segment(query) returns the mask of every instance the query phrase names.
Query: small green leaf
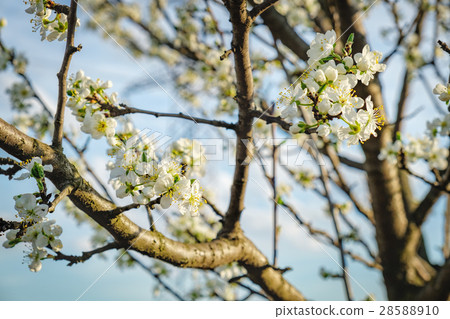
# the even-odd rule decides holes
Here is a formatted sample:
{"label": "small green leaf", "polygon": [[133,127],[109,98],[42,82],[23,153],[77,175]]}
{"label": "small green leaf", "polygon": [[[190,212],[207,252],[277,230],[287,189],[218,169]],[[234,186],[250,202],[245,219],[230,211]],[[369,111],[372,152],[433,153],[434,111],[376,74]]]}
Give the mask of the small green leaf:
{"label": "small green leaf", "polygon": [[347,41],[347,43],[353,43],[354,41],[354,33],[351,33],[348,38]]}

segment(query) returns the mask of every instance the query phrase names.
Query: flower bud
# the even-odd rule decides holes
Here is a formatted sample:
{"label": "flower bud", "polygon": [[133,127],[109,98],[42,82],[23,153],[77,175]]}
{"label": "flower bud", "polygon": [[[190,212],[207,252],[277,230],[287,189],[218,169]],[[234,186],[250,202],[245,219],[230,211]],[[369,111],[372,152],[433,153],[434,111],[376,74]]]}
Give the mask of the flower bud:
{"label": "flower bud", "polygon": [[344,58],[343,61],[346,67],[351,68],[353,65],[353,61],[352,57],[347,56],[347,57]]}
{"label": "flower bud", "polygon": [[290,126],[289,130],[291,134],[296,134],[300,132],[301,130],[301,129],[298,125],[294,124],[291,126]]}
{"label": "flower bud", "polygon": [[326,77],[323,71],[321,70],[317,70],[314,77],[315,81],[319,83],[324,83],[326,81]]}
{"label": "flower bud", "polygon": [[328,81],[335,82],[338,76],[338,71],[334,68],[330,66],[328,66],[325,71],[325,75],[328,80]]}

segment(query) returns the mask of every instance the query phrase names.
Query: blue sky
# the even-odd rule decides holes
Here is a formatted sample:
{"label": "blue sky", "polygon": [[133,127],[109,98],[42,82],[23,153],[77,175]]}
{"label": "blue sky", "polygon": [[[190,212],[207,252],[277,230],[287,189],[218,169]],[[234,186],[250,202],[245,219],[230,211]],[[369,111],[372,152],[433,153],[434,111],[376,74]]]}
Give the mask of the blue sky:
{"label": "blue sky", "polygon": [[[31,273],[23,259],[23,246],[7,250],[0,247],[0,300],[75,300],[101,275],[106,272],[84,296],[81,300],[149,300],[154,298],[151,292],[155,281],[140,269],[120,270],[115,267],[108,269],[114,260],[115,253],[106,253],[107,259],[95,257],[84,264],[66,267],[64,262],[44,261],[42,270],[38,273]],[[338,271],[338,267],[330,258],[339,259],[335,249],[317,245],[280,209],[280,221],[282,228],[280,240],[279,263],[280,267],[293,266],[295,270],[285,276],[309,298],[319,300],[344,300],[342,281],[320,279],[319,272],[321,266],[331,271]],[[26,54],[29,61],[28,73],[39,92],[54,109],[57,93],[57,82],[56,77],[64,49],[64,43],[41,42],[38,34],[31,32],[30,17],[24,12],[25,6],[20,2],[0,1],[0,16],[8,18],[8,26],[2,32],[1,37],[6,45]],[[156,62],[138,60],[146,71],[111,41],[105,41],[93,32],[80,28],[75,41],[83,44],[83,51],[75,55],[70,69],[72,74],[81,68],[91,77],[111,80],[114,84],[113,90],[124,96],[126,88],[137,80],[146,77],[146,72],[156,77],[162,69]],[[271,201],[265,193],[270,194],[270,188],[260,174],[258,167],[252,165],[251,172],[254,178],[249,181],[245,213],[241,222],[247,234],[270,259],[271,253],[271,211]],[[165,120],[139,116],[134,118],[138,127],[148,127],[173,137],[185,135],[196,138],[207,136],[217,136],[211,128],[201,125],[197,126],[177,120]],[[89,248],[89,237],[93,234],[88,226],[79,227],[74,220],[58,209],[54,216],[65,231],[61,237],[64,244],[63,252],[67,254],[77,254]],[[356,263],[350,263],[350,274],[358,281],[352,283],[356,298],[364,298],[367,291],[374,294],[377,299],[385,299],[381,275]],[[219,189],[215,201],[220,208],[226,209],[233,168],[216,162],[209,164],[210,175],[204,178],[203,185]],[[126,98],[130,104],[156,111],[179,112],[179,108],[159,89],[153,86]],[[34,191],[34,185],[23,181],[10,181],[0,177],[0,217],[14,218],[14,195]],[[307,219],[325,229],[332,229],[322,207],[314,204],[314,194],[296,189],[295,196],[291,196],[291,200]],[[443,237],[442,224],[445,201],[441,200],[435,207],[436,211],[424,226],[425,232],[432,257],[436,262],[440,261],[437,253]],[[403,68],[399,61],[393,60],[386,72],[381,78],[384,86],[385,106],[391,116]],[[104,141],[92,141],[88,154],[97,173],[107,181],[105,145]],[[434,117],[435,113],[426,111],[411,119],[407,125],[408,131],[416,135],[425,129],[425,120]],[[378,21],[383,20],[385,12],[375,6],[365,24],[372,29],[380,29]],[[369,37],[372,49],[388,53],[392,45],[375,34]],[[0,95],[0,118],[12,120],[8,97],[2,89]],[[422,105],[426,108],[431,108],[427,96],[413,91],[411,109]],[[174,269],[172,277],[180,280],[177,284],[178,289],[192,281],[180,279],[191,271]],[[1,73],[0,78],[0,87],[5,88],[18,79],[9,73]],[[374,237],[373,231],[356,215],[355,219],[365,230],[362,236]],[[348,169],[350,183],[359,183],[362,177]],[[128,215],[136,221],[141,221],[146,218],[141,210]],[[426,190],[421,183],[416,185],[416,194],[422,194]],[[74,126],[78,125],[68,114],[65,119]],[[162,294],[159,299],[169,299],[170,295]],[[80,9],[81,22],[87,18]],[[176,97],[176,92],[167,86],[168,91]],[[357,150],[351,147],[348,152],[353,155]],[[1,150],[0,156],[6,156]],[[288,177],[281,175],[281,180]]]}

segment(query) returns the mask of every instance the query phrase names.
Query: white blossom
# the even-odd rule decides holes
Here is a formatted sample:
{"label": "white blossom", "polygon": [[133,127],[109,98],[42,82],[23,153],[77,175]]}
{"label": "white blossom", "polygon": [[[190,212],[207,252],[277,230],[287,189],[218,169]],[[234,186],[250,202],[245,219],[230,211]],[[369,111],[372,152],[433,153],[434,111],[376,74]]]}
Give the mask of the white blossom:
{"label": "white blossom", "polygon": [[386,160],[392,164],[397,164],[398,158],[398,156],[402,148],[402,144],[401,140],[397,140],[393,143],[391,142],[387,144],[383,149],[382,147],[380,154],[378,155],[378,159],[381,160]]}
{"label": "white blossom", "polygon": [[[31,105],[28,100],[34,95],[29,85],[25,82],[20,82],[16,83],[13,83],[12,87],[8,89],[7,88],[7,92],[10,96],[12,107],[20,111],[25,110],[27,110]],[[0,63],[1,65],[1,60]]]}
{"label": "white blossom", "polygon": [[371,51],[368,44],[364,46],[362,53],[355,53],[354,59],[358,68],[357,77],[361,82],[367,86],[370,80],[372,80],[377,72],[383,72],[387,66],[384,64],[380,64],[379,62],[381,58],[381,53],[377,51]]}
{"label": "white blossom", "polygon": [[433,93],[437,95],[439,95],[439,100],[446,102],[448,102],[450,99],[450,83],[447,83],[447,86],[443,86],[445,85],[438,83],[433,90]]}
{"label": "white blossom", "polygon": [[33,157],[30,162],[26,163],[22,168],[26,169],[28,172],[23,173],[22,175],[17,178],[14,179],[19,180],[23,180],[30,177],[30,176],[35,177],[37,176],[32,176],[33,170],[41,170],[44,172],[53,172],[53,166],[49,164],[47,165],[42,165],[42,159],[38,157]]}
{"label": "white blossom", "polygon": [[334,30],[330,30],[323,34],[318,33],[315,38],[310,44],[310,48],[307,52],[308,58],[309,56],[308,64],[313,64],[314,62],[326,57],[333,51],[333,46],[336,40],[336,34]]}
{"label": "white blossom", "polygon": [[42,221],[48,212],[48,205],[44,204],[38,204],[36,197],[32,194],[25,194],[14,196],[15,204],[15,208],[18,212],[18,215],[24,219],[24,220],[34,222],[38,222]]}
{"label": "white blossom", "polygon": [[91,115],[89,111],[85,116],[81,129],[85,133],[89,134],[95,139],[99,139],[104,136],[108,137],[112,137],[115,133],[115,129],[117,125],[115,118],[106,117],[104,112],[96,112]]}

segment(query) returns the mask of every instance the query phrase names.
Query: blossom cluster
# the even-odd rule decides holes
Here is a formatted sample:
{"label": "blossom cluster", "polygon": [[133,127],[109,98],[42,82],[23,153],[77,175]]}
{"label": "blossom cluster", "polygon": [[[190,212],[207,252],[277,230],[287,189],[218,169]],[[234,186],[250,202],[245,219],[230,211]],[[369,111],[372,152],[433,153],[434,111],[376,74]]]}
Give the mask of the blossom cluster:
{"label": "blossom cluster", "polygon": [[397,164],[400,160],[405,165],[411,164],[422,158],[427,161],[430,169],[435,169],[442,170],[447,168],[448,164],[448,158],[449,152],[448,148],[441,146],[439,137],[448,137],[450,133],[450,114],[449,114],[442,118],[437,118],[432,121],[427,123],[427,134],[421,138],[416,138],[410,137],[406,140],[402,139],[399,135],[396,140],[387,144],[381,151],[379,155],[379,160],[386,160],[393,164]]}
{"label": "blossom cluster", "polygon": [[0,46],[0,71],[6,69],[9,61],[13,67],[15,72],[18,74],[23,74],[25,73],[28,62],[24,54],[21,53],[17,53],[12,50],[6,48],[6,47],[2,46],[1,48]]}
{"label": "blossom cluster", "polygon": [[[299,122],[291,126],[290,130],[293,134],[316,128],[318,135],[324,137],[333,132],[341,141],[346,140],[349,145],[366,141],[372,135],[377,136],[376,130],[384,124],[384,119],[378,108],[375,108],[369,95],[365,100],[355,95],[354,88],[360,80],[365,86],[373,79],[375,74],[385,70],[385,65],[380,63],[381,53],[370,50],[369,44],[364,47],[362,53],[357,53],[352,57],[352,51],[353,35],[349,36],[342,56],[334,52],[335,47],[336,35],[333,30],[322,34],[318,33],[311,43],[310,48],[307,52],[308,58],[308,70],[304,72],[297,85],[291,87],[288,94],[283,94],[281,99],[284,106],[281,113],[282,118],[294,119],[298,117],[311,118],[311,123]],[[310,115],[301,114],[302,108]]]}
{"label": "blossom cluster", "polygon": [[205,172],[205,166],[204,164],[206,160],[205,155],[205,151],[201,143],[195,140],[191,140],[186,138],[180,138],[171,145],[170,152],[170,156],[175,159],[179,159],[181,163],[185,166],[185,175],[188,177],[199,176],[203,176]]}
{"label": "blossom cluster", "polygon": [[106,95],[105,90],[112,86],[111,81],[103,82],[99,80],[94,81],[85,75],[82,70],[69,77],[67,93],[69,97],[68,106],[79,122],[82,122],[81,130],[96,139],[105,136],[112,148],[107,152],[116,159],[108,163],[107,167],[110,171],[110,180],[119,198],[132,197],[133,202],[145,205],[157,199],[163,208],[168,208],[176,201],[181,214],[189,213],[193,216],[198,214],[198,209],[203,200],[199,182],[191,177],[202,175],[204,167],[204,150],[200,143],[186,139],[181,139],[173,143],[168,153],[159,160],[156,154],[156,146],[153,138],[133,128],[131,122],[126,122],[122,132],[116,132],[117,121],[110,116],[111,108],[121,109],[117,105],[117,93]]}
{"label": "blossom cluster", "polygon": [[[31,20],[34,24],[34,31],[39,30],[41,37],[41,41],[45,40],[52,41],[57,40],[62,41],[66,39],[67,37],[68,24],[67,15],[63,13],[57,13],[53,18],[52,14],[52,10],[46,7],[51,4],[51,1],[45,0],[24,0],[25,4],[28,4],[29,6],[25,11],[29,14],[35,15],[35,17]],[[80,25],[79,18],[76,23],[76,27]]]}
{"label": "blossom cluster", "polygon": [[203,202],[199,181],[195,179],[190,179],[186,172],[187,167],[196,167],[194,164],[197,159],[196,155],[188,154],[193,148],[186,147],[186,140],[175,141],[170,152],[158,160],[155,151],[155,146],[150,136],[139,134],[126,139],[117,139],[111,153],[116,160],[109,162],[107,167],[111,170],[110,175],[111,182],[116,191],[116,195],[120,198],[131,196],[134,203],[147,204],[155,200],[160,203],[163,209],[169,208],[175,201],[178,205],[178,209],[183,215],[188,213],[192,216],[198,215],[198,211]]}
{"label": "blossom cluster", "polygon": [[113,86],[111,81],[102,82],[98,79],[95,81],[89,77],[84,75],[84,71],[80,70],[76,74],[69,77],[67,92],[69,98],[67,105],[72,111],[77,120],[82,123],[81,130],[86,133],[91,135],[95,139],[99,139],[104,136],[110,138],[114,136],[117,123],[115,119],[110,117],[110,112],[102,107],[102,104],[113,105],[117,102],[117,93],[115,92],[110,95],[105,94],[105,90]]}
{"label": "blossom cluster", "polygon": [[[47,252],[45,248],[49,246],[56,252],[61,250],[62,246],[61,240],[57,237],[61,235],[63,229],[58,225],[56,225],[54,220],[49,220],[47,217],[49,206],[43,203],[43,199],[38,199],[35,194],[27,193],[14,196],[15,204],[15,208],[17,212],[17,216],[21,218],[23,229],[13,229],[7,232],[6,237],[7,241],[3,242],[3,247],[10,248],[21,242],[27,243],[31,245],[31,250],[27,255],[29,262],[29,267],[32,272],[36,272],[41,270],[42,266],[41,260],[47,258]],[[24,173],[17,179],[20,180],[31,177],[37,180],[40,191],[42,190],[42,180],[44,177],[45,171],[52,172],[54,168],[50,165],[42,165],[42,159],[35,157],[22,167],[28,171]]]}
{"label": "blossom cluster", "polygon": [[34,93],[29,85],[25,82],[17,82],[12,84],[12,86],[5,91],[10,95],[10,100],[13,108],[19,111],[26,111],[32,105],[29,103],[29,99],[34,96]]}
{"label": "blossom cluster", "polygon": [[[294,26],[298,28],[305,28],[313,27],[314,19],[319,15],[321,10],[320,3],[314,0],[279,0],[275,5],[276,10],[285,16],[289,25]],[[293,7],[296,10],[292,10]],[[264,1],[260,1],[261,3]]]}

